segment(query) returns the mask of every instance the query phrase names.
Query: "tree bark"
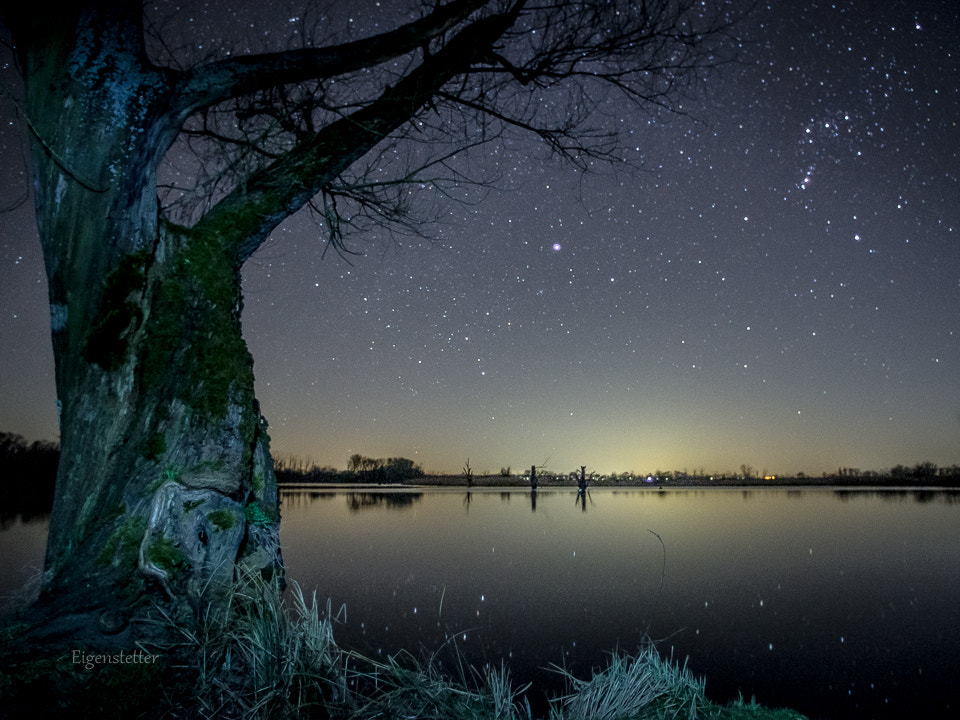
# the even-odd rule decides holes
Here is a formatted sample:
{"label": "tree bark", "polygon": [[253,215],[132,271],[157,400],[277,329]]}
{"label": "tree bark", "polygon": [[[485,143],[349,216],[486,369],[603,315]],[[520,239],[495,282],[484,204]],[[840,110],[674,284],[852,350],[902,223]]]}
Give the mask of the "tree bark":
{"label": "tree bark", "polygon": [[21,12],[12,22],[26,87],[25,117],[32,136],[37,217],[48,277],[61,435],[61,456],[46,556],[47,581],[40,605],[64,635],[99,631],[123,635],[161,596],[178,619],[220,608],[233,583],[249,573],[283,572],[278,539],[279,504],[265,424],[254,396],[252,361],[241,334],[240,266],[284,218],[297,211],[329,181],[420,110],[446,82],[485,54],[513,18],[492,15],[461,28],[437,53],[367,107],[327,127],[227,195],[189,229],[161,221],[156,194],[157,169],[186,117],[200,107],[261,87],[329,72],[339,54],[342,65],[404,53],[462,22],[483,0],[457,0],[398,30],[324,53],[304,51],[215,64],[182,74],[150,65],[143,46],[142,9],[138,0],[105,0],[77,5],[49,20]]}
{"label": "tree bark", "polygon": [[70,636],[93,634],[100,641],[140,633],[133,625],[161,598],[176,619],[198,615],[222,603],[238,574],[281,572],[278,498],[266,430],[254,396],[252,361],[241,334],[240,262],[230,244],[214,232],[200,233],[160,223],[156,194],[156,170],[176,130],[167,75],[145,62],[139,1],[78,7],[53,19],[24,19],[15,28],[26,84],[25,112],[32,136],[37,217],[48,279],[60,422],[61,457],[46,556],[47,581],[37,612],[56,621],[47,631]]}

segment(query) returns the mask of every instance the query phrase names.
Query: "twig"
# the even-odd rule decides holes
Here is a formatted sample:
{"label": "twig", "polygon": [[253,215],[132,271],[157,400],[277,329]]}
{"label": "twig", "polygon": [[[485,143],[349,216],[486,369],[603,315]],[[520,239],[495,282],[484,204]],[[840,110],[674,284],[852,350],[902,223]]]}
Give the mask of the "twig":
{"label": "twig", "polygon": [[663,586],[665,574],[666,556],[665,545],[660,535],[654,531],[650,529],[647,530],[659,540],[662,547],[663,554],[662,569],[660,583],[659,593],[663,594],[662,593]]}

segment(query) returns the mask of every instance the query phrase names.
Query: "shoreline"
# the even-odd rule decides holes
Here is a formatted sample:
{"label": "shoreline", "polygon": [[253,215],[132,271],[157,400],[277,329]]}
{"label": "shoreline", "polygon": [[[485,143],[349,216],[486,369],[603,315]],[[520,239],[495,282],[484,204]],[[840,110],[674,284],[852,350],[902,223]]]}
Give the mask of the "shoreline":
{"label": "shoreline", "polygon": [[[856,478],[778,478],[774,480],[764,480],[760,478],[666,478],[651,482],[639,477],[630,479],[601,478],[589,481],[586,489],[634,489],[657,490],[686,489],[825,489],[841,491],[876,490],[903,491],[960,490],[960,479],[953,477],[942,478],[942,482],[929,482],[907,484],[897,479],[880,477]],[[532,490],[528,479],[518,476],[503,476],[499,475],[475,476],[470,479],[454,475],[427,475],[398,480],[382,481],[359,477],[355,480],[344,479],[340,473],[335,479],[278,479],[278,487],[304,489],[315,487],[334,489],[405,489],[432,488]],[[548,477],[538,477],[537,490],[578,490],[577,482],[567,477]]]}

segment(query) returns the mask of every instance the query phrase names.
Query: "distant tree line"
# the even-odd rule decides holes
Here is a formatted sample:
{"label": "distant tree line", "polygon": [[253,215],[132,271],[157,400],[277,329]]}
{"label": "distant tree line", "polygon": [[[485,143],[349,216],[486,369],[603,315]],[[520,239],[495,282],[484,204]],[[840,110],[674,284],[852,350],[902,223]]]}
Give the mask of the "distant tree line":
{"label": "distant tree line", "polygon": [[[841,467],[836,471],[814,476],[799,472],[794,475],[756,471],[751,465],[741,465],[738,472],[709,472],[702,468],[691,470],[656,470],[651,473],[626,472],[606,474],[588,473],[589,484],[599,486],[633,485],[680,486],[797,485],[854,485],[960,487],[960,465],[939,467],[931,462],[922,462],[912,466],[898,465],[888,470],[872,471]],[[514,475],[508,466],[502,467],[498,476],[474,476],[468,459],[460,475],[428,475],[411,460],[404,458],[373,458],[355,454],[349,458],[346,471],[316,465],[299,457],[281,457],[274,459],[278,481],[282,483],[392,483],[424,480],[429,484],[469,484],[481,477],[504,484],[527,485],[529,481],[529,473]],[[547,485],[576,484],[580,475],[580,470],[557,474],[537,469],[538,484]]]}
{"label": "distant tree line", "polygon": [[622,473],[596,476],[592,482],[599,485],[610,484],[649,484],[682,486],[691,485],[732,485],[839,485],[960,487],[960,464],[940,467],[926,460],[913,466],[897,465],[886,471],[873,471],[841,467],[835,472],[828,472],[818,476],[813,476],[800,472],[793,475],[758,473],[749,465],[741,465],[739,472],[727,472],[709,473],[702,469],[691,472],[684,470],[663,471],[659,469],[650,474]]}
{"label": "distant tree line", "polygon": [[[658,469],[652,473],[621,472],[604,475],[590,473],[590,485],[724,486],[730,485],[844,485],[960,487],[960,465],[939,466],[927,460],[911,466],[899,464],[886,471],[871,471],[842,467],[834,473],[811,476],[800,473],[793,475],[771,475],[756,473],[750,465],[741,465],[740,472],[708,473],[704,469],[663,471]],[[60,451],[57,443],[46,441],[28,442],[19,434],[0,432],[0,528],[19,517],[26,520],[47,516],[51,510]],[[380,484],[414,482],[427,478],[422,467],[407,458],[374,458],[355,453],[349,458],[346,470],[318,466],[310,461],[296,456],[275,456],[275,472],[279,483],[367,483]],[[538,481],[545,485],[563,484],[575,481],[576,472],[554,474],[538,471]],[[519,484],[527,484],[528,476],[513,476],[508,466],[500,470],[499,480],[512,479]],[[450,476],[442,479],[454,482],[462,477]]]}
{"label": "distant tree line", "polygon": [[330,467],[321,467],[297,457],[275,457],[275,473],[279,483],[400,483],[424,477],[424,470],[412,460],[400,457],[383,459],[354,454],[349,459],[346,472]]}
{"label": "distant tree line", "polygon": [[955,465],[939,468],[931,462],[924,462],[911,467],[900,465],[891,468],[889,474],[891,479],[905,483],[926,484],[955,484],[960,482],[960,465]]}
{"label": "distant tree line", "polygon": [[24,521],[48,515],[52,507],[57,468],[60,453],[58,444],[47,441],[35,441],[29,444],[22,436],[0,431],[0,528],[20,516]]}

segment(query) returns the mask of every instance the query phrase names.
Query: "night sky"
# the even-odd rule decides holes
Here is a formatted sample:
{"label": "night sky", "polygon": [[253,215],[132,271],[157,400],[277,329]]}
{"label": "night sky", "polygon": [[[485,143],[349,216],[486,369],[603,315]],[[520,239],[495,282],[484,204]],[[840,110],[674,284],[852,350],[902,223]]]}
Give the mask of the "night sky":
{"label": "night sky", "polygon": [[[619,130],[640,169],[599,167],[587,176],[544,158],[535,141],[518,135],[475,159],[503,169],[498,186],[476,205],[438,199],[438,222],[424,229],[431,239],[350,236],[348,245],[364,254],[346,260],[324,249],[323,231],[307,215],[289,219],[245,267],[244,331],[255,360],[257,388],[276,454],[344,468],[350,455],[412,458],[429,472],[458,472],[468,459],[475,473],[546,464],[545,471],[652,472],[658,469],[736,473],[744,463],[763,473],[818,475],[841,467],[880,470],[902,463],[960,464],[960,38],[960,6],[944,2],[821,2],[761,4],[742,28],[741,62],[708,77],[676,113],[628,111],[623,102],[603,103],[597,117]],[[29,201],[0,217],[0,428],[33,439],[56,439],[58,432],[45,279]],[[22,132],[5,97],[0,132],[0,207],[10,208],[26,195]],[[224,11],[194,4],[186,37],[199,42],[250,26],[251,13],[225,17]],[[388,3],[364,2],[330,14],[357,35],[378,31]],[[276,28],[290,22],[292,11],[278,4]],[[266,19],[254,17],[258,44]],[[9,62],[1,79],[12,83]]]}

